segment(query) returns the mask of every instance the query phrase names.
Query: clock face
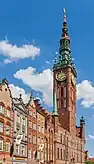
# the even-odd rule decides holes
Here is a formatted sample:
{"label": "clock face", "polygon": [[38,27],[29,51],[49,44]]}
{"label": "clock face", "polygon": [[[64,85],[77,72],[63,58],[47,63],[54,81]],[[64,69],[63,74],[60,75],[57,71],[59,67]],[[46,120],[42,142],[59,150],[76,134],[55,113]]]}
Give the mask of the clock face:
{"label": "clock face", "polygon": [[65,73],[64,73],[60,72],[62,73],[57,73],[56,75],[56,79],[59,81],[63,81],[67,78],[66,77]]}
{"label": "clock face", "polygon": [[73,85],[77,84],[76,83],[76,79],[72,73],[71,78]]}

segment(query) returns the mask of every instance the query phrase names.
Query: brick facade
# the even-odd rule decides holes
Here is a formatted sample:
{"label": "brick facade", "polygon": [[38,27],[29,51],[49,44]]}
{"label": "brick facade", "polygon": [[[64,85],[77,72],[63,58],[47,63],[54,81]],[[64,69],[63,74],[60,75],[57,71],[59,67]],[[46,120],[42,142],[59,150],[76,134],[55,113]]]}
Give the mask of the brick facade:
{"label": "brick facade", "polygon": [[27,106],[28,110],[28,164],[31,164],[32,161],[34,164],[35,160],[35,156],[37,155],[35,155],[37,147],[37,117],[35,116],[37,116],[35,104],[33,98],[34,97],[31,97],[29,102]]}
{"label": "brick facade", "polygon": [[5,78],[0,85],[0,164],[4,164],[3,163],[7,164],[11,164],[10,152],[10,148],[12,143],[13,131],[13,118],[12,103],[12,99],[10,90],[8,86],[8,83]]}

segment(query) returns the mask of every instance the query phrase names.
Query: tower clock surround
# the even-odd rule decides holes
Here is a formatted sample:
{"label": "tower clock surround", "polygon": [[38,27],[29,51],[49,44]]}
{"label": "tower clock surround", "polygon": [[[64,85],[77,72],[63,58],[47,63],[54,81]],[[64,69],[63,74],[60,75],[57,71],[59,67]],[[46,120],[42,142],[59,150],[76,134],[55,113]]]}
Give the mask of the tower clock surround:
{"label": "tower clock surround", "polygon": [[60,72],[56,73],[56,79],[57,81],[61,81],[61,82],[65,80],[67,76],[66,75],[64,72]]}

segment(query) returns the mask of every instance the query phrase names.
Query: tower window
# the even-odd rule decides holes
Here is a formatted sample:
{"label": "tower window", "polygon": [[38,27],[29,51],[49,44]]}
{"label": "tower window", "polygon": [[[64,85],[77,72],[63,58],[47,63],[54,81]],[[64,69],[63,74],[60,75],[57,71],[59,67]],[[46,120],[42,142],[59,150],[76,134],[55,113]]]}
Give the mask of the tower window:
{"label": "tower window", "polygon": [[57,98],[59,98],[59,88],[57,88]]}
{"label": "tower window", "polygon": [[62,159],[62,148],[61,150],[61,161]]}
{"label": "tower window", "polygon": [[66,41],[66,46],[68,46],[68,41]]}
{"label": "tower window", "polygon": [[61,87],[61,96],[63,96],[63,87]]}
{"label": "tower window", "polygon": [[64,98],[66,98],[66,85],[64,88]]}
{"label": "tower window", "polygon": [[63,108],[63,99],[61,99],[61,108]]}
{"label": "tower window", "polygon": [[62,134],[60,134],[60,141],[62,144]]}
{"label": "tower window", "polygon": [[57,106],[59,109],[60,105],[59,104],[59,100],[57,100]]}
{"label": "tower window", "polygon": [[63,102],[64,104],[64,108],[66,108],[66,100],[65,98]]}
{"label": "tower window", "polygon": [[73,101],[74,95],[73,89],[72,88],[71,95]]}
{"label": "tower window", "polygon": [[59,148],[57,148],[57,159],[59,159]]}

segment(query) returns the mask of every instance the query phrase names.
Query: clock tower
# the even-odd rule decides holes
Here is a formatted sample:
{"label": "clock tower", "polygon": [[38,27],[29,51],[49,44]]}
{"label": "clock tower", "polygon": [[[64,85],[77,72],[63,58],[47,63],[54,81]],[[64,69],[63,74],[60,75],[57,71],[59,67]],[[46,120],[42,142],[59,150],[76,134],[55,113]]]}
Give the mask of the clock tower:
{"label": "clock tower", "polygon": [[59,55],[59,59],[58,59],[55,57],[53,69],[53,91],[56,92],[57,105],[57,109],[59,118],[59,121],[62,127],[64,128],[74,135],[76,135],[76,69],[74,64],[72,60],[71,52],[70,47],[70,39],[68,34],[68,30],[66,18],[66,12],[64,8],[64,20],[62,29],[62,33],[60,41]]}

